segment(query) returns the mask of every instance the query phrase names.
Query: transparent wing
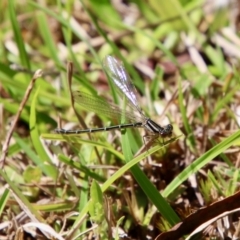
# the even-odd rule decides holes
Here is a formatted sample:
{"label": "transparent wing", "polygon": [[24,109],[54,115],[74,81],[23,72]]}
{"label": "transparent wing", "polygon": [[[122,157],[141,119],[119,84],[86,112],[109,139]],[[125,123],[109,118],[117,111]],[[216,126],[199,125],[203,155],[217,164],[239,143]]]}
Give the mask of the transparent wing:
{"label": "transparent wing", "polygon": [[126,96],[129,103],[142,115],[143,115],[141,109],[138,104],[136,95],[137,96],[136,92],[137,92],[131,80],[122,63],[113,57],[111,56],[106,56],[104,60],[103,59],[103,64],[104,68],[110,79],[117,87],[119,93],[121,97],[124,95]]}
{"label": "transparent wing", "polygon": [[103,115],[109,118],[114,119],[120,121],[120,120],[124,113],[126,119],[130,122],[132,123],[137,122],[142,122],[143,120],[142,116],[136,116],[131,106],[129,106],[129,112],[128,110],[124,111],[118,106],[98,96],[97,97],[83,92],[78,91],[74,91],[73,94],[74,102],[78,104],[82,107],[88,111],[91,111],[96,113],[99,115]]}

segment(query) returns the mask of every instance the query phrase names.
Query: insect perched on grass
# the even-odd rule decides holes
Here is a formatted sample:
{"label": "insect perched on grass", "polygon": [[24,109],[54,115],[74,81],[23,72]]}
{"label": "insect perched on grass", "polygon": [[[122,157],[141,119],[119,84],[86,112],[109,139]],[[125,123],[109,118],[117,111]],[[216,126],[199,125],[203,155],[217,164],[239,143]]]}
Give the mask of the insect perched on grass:
{"label": "insect perched on grass", "polygon": [[75,102],[82,106],[86,109],[106,116],[111,118],[120,119],[124,118],[128,123],[118,125],[96,128],[70,130],[60,129],[55,129],[55,132],[61,134],[77,134],[90,133],[102,131],[108,131],[117,129],[132,128],[145,128],[150,134],[155,136],[166,137],[171,136],[173,128],[171,124],[169,124],[163,127],[158,124],[146,116],[141,109],[138,104],[136,94],[136,90],[129,76],[121,62],[111,56],[106,56],[103,62],[104,69],[108,75],[110,79],[116,88],[118,93],[122,99],[126,99],[126,105],[128,108],[127,110],[123,109],[118,106],[103,99],[83,92],[77,91],[73,92],[73,97]]}

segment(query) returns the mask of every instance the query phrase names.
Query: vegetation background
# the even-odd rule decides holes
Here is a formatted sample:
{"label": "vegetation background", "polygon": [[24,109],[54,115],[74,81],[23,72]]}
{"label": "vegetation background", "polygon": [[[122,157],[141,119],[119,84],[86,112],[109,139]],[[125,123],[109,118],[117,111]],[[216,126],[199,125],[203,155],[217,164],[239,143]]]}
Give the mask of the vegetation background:
{"label": "vegetation background", "polygon": [[[169,1],[145,0],[122,1],[118,0],[23,1],[1,0],[0,5],[1,12],[0,19],[0,133],[1,155],[0,184],[0,239],[215,239],[236,239],[240,236],[239,207],[239,171],[240,157],[239,153],[240,93],[239,62],[240,50],[239,27],[240,6],[238,1],[173,0]],[[109,54],[120,60],[131,77],[139,95],[139,103],[145,113],[162,126],[171,123],[174,129],[172,137],[148,142],[143,129],[68,136],[56,134],[53,130],[59,126],[67,129],[107,126],[117,123],[101,115],[101,109],[97,114],[82,108],[83,104],[71,98],[74,91],[82,91],[95,96],[100,95],[118,104],[117,94],[103,71],[102,59]]]}

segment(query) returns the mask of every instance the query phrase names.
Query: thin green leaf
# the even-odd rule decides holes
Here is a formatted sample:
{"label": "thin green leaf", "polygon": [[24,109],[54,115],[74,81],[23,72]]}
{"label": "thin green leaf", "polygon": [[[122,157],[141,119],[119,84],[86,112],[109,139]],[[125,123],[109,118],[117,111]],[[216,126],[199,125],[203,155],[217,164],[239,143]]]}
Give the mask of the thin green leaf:
{"label": "thin green leaf", "polygon": [[193,174],[196,173],[203,167],[213,159],[220,154],[224,152],[224,151],[232,146],[238,142],[240,137],[240,131],[238,131],[232,135],[221,142],[202,155],[202,156],[197,159],[179,174],[166,188],[163,193],[163,197],[168,197],[171,193]]}
{"label": "thin green leaf", "polygon": [[16,15],[15,4],[14,6],[15,1],[14,0],[10,0],[9,2],[8,0],[8,7],[10,18],[12,25],[13,33],[14,31],[15,40],[17,44],[20,57],[22,66],[27,67],[25,68],[30,69],[30,63],[29,58],[27,54],[22,36],[18,22]]}
{"label": "thin green leaf", "polygon": [[[36,100],[39,92],[39,87],[33,98],[31,105],[30,114],[30,118],[29,122],[31,138],[35,149],[37,151],[38,155],[42,162],[42,163],[46,162],[46,161],[50,163],[51,161],[45,151],[40,140],[40,137],[38,132],[38,128],[36,114],[35,108],[36,104]],[[56,176],[55,173],[54,175]]]}

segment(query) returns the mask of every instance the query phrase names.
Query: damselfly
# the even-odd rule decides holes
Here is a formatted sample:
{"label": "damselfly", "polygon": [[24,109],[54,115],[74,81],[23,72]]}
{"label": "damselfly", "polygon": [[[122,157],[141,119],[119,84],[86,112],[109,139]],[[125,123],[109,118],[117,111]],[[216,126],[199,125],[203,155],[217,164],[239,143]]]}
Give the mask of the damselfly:
{"label": "damselfly", "polygon": [[61,134],[76,134],[89,133],[101,131],[108,131],[117,129],[132,128],[144,128],[153,135],[158,136],[164,137],[171,136],[173,128],[171,124],[162,127],[158,124],[146,116],[141,109],[138,104],[136,94],[136,90],[131,80],[122,63],[118,61],[118,60],[111,56],[106,56],[103,62],[104,69],[109,77],[110,80],[116,88],[118,93],[122,99],[126,99],[126,105],[128,108],[127,110],[105,100],[99,97],[94,96],[83,92],[77,91],[73,92],[74,101],[86,109],[94,112],[101,115],[102,114],[108,117],[115,119],[120,119],[124,118],[128,123],[117,125],[98,128],[88,129],[81,129],[71,130],[59,129],[55,129],[55,132]]}

